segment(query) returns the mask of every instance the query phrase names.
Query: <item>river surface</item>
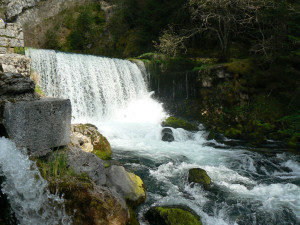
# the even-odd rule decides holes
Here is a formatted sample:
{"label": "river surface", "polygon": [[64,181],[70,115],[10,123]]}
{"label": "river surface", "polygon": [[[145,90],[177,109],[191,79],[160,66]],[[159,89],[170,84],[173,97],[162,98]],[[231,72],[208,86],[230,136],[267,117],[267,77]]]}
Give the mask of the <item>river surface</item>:
{"label": "river surface", "polygon": [[[198,132],[189,132],[182,129],[172,129],[176,140],[170,143],[161,141],[161,122],[168,116],[164,110],[162,104],[152,98],[152,93],[147,90],[147,73],[142,64],[138,65],[125,60],[83,55],[62,53],[49,50],[38,50],[30,49],[25,53],[32,58],[32,67],[40,76],[39,83],[47,96],[66,98],[71,98],[74,123],[87,122],[95,124],[103,135],[107,137],[113,149],[113,160],[121,163],[129,170],[140,176],[146,185],[147,193],[147,201],[137,209],[140,224],[147,224],[143,215],[151,206],[162,205],[180,205],[191,209],[200,216],[203,224],[213,225],[220,224],[300,224],[300,156],[292,153],[282,151],[274,146],[267,149],[254,149],[250,150],[242,146],[232,147],[206,139],[207,134],[200,124]],[[189,168],[204,168],[212,180],[212,187],[208,190],[204,190],[201,186],[187,183],[187,177]]]}

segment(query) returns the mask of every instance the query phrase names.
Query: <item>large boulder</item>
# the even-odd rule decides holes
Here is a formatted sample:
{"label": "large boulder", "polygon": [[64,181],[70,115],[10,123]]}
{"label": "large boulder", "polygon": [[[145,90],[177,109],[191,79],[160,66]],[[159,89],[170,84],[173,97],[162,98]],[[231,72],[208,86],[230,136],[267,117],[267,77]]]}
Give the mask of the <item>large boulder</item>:
{"label": "large boulder", "polygon": [[109,143],[105,137],[101,134],[98,132],[97,127],[91,124],[75,124],[73,125],[72,126],[72,143],[78,146],[79,145],[82,150],[87,152],[91,152],[95,154],[100,158],[104,160],[106,160],[110,158],[112,153],[111,147]]}
{"label": "large boulder", "polygon": [[185,209],[177,207],[151,207],[147,212],[145,216],[148,221],[150,225],[198,225],[202,225],[202,224],[199,217],[194,213]]}
{"label": "large boulder", "polygon": [[29,149],[29,154],[36,156],[44,155],[50,152],[53,148],[67,145],[70,141],[71,117],[71,105],[70,100],[66,99],[45,98],[40,100],[28,101],[6,102],[4,106],[3,119],[3,124],[7,134],[19,147],[25,147]]}
{"label": "large boulder", "polygon": [[89,177],[92,180],[98,185],[105,185],[106,183],[106,171],[105,166],[103,161],[95,155],[94,154],[82,151],[80,148],[72,147],[70,151],[68,151],[68,164],[74,171],[76,174],[86,173]]}
{"label": "large boulder", "polygon": [[189,170],[188,179],[189,182],[192,183],[197,183],[203,185],[206,189],[211,184],[211,180],[207,173],[204,169],[198,168],[194,168]]}
{"label": "large boulder", "polygon": [[108,186],[117,191],[127,202],[130,206],[134,207],[140,204],[145,201],[146,197],[145,186],[141,178],[133,173],[127,172],[124,167],[120,166],[118,166],[112,165],[108,170],[108,175],[107,180]]}

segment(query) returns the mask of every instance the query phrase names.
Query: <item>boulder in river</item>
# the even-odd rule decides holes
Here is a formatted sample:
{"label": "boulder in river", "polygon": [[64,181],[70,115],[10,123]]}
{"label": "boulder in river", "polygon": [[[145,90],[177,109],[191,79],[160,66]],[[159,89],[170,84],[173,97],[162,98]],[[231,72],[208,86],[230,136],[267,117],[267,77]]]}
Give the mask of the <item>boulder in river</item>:
{"label": "boulder in river", "polygon": [[163,128],[161,134],[162,132],[162,141],[169,142],[173,142],[174,140],[173,131],[169,128]]}
{"label": "boulder in river", "polygon": [[147,212],[145,216],[148,221],[150,225],[179,225],[177,224],[184,225],[202,225],[202,224],[199,217],[194,213],[182,208],[178,207],[151,207]]}
{"label": "boulder in river", "polygon": [[189,170],[188,179],[189,182],[192,183],[197,183],[202,185],[206,188],[207,187],[211,184],[211,180],[207,173],[204,169],[198,168],[194,168]]}

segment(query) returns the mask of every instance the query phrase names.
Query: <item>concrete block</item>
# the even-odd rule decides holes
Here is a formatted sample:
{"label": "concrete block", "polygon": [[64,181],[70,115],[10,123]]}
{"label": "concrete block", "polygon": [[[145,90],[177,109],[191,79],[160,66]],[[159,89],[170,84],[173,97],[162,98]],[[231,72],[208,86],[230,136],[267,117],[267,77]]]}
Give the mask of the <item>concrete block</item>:
{"label": "concrete block", "polygon": [[35,156],[41,156],[51,152],[51,149],[57,147],[67,145],[70,141],[71,119],[71,105],[70,100],[66,99],[45,98],[37,101],[22,101],[13,103],[9,102],[4,105],[3,123],[9,137],[20,147],[25,147],[29,150],[29,154]]}

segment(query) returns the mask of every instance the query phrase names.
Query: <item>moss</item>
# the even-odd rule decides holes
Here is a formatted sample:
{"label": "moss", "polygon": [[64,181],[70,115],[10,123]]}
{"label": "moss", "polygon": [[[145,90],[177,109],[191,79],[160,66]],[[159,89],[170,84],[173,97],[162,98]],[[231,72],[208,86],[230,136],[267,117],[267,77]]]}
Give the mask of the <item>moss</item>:
{"label": "moss", "polygon": [[45,97],[45,95],[43,91],[39,85],[35,85],[35,91],[39,96],[44,97]]}
{"label": "moss", "polygon": [[174,117],[168,117],[162,124],[162,126],[166,127],[181,128],[182,128],[189,131],[196,131],[199,129],[194,124],[190,123],[187,121],[186,120]]}
{"label": "moss", "polygon": [[112,153],[113,152],[109,151],[93,150],[92,153],[93,153],[101,159],[103,160],[107,160],[111,159],[111,155]]}
{"label": "moss", "polygon": [[202,224],[199,217],[193,213],[187,210],[176,207],[155,207],[151,209],[146,213],[146,217],[150,224],[153,225],[202,225]]}
{"label": "moss", "polygon": [[14,53],[19,54],[25,55],[26,48],[24,47],[14,47]]}
{"label": "moss", "polygon": [[241,137],[242,133],[242,131],[238,129],[233,128],[229,128],[229,129],[225,131],[225,136],[229,138],[237,139]]}
{"label": "moss", "polygon": [[203,185],[207,187],[207,186],[211,184],[211,180],[206,171],[200,168],[194,168],[189,170],[188,180],[189,182],[198,183]]}
{"label": "moss", "polygon": [[252,68],[251,61],[250,59],[232,59],[232,62],[224,64],[225,66],[226,64],[228,72],[235,74],[243,75],[249,73]]}
{"label": "moss", "polygon": [[133,202],[133,201],[130,200],[130,196],[125,197],[125,198],[130,206],[134,208],[139,205],[143,202],[145,201],[146,197],[146,193],[145,186],[143,182],[140,177],[136,175],[133,173],[128,172],[129,178],[131,180],[134,193],[135,196],[140,196],[138,200]]}
{"label": "moss", "polygon": [[288,146],[294,148],[299,146],[300,142],[300,133],[298,133],[294,134],[289,140],[288,138],[287,144]]}
{"label": "moss", "polygon": [[141,224],[139,223],[135,212],[129,205],[128,207],[130,215],[130,218],[127,224],[125,225],[137,225]]}

